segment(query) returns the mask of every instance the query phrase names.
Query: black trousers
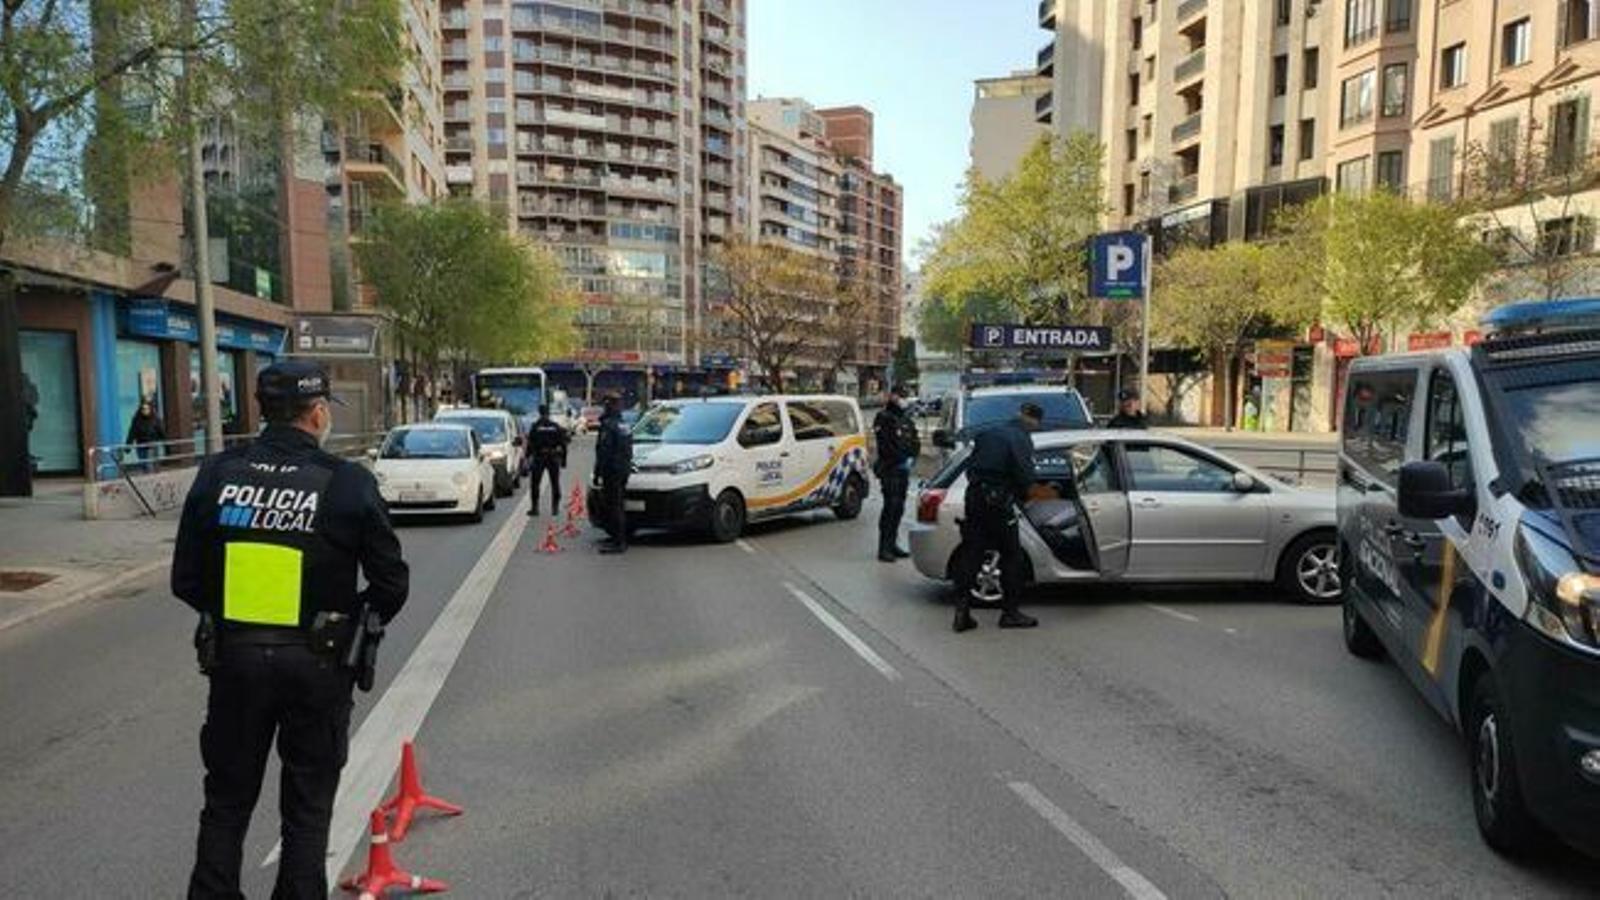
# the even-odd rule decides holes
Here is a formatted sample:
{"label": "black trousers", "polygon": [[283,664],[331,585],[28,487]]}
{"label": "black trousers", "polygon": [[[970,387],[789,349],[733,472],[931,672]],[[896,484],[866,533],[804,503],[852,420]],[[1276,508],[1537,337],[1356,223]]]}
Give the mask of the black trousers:
{"label": "black trousers", "polygon": [[274,739],[281,762],[280,808],[282,849],[273,900],[325,900],[329,892],[325,872],[330,820],[341,771],[347,756],[353,675],[335,659],[314,654],[308,646],[224,645],[210,679],[207,714],[199,742],[206,771],[196,859],[188,890],[189,899],[242,898],[240,884],[243,844]]}
{"label": "black trousers", "polygon": [[961,568],[965,582],[957,585],[955,605],[958,611],[969,610],[971,598],[969,591],[989,552],[998,552],[1003,596],[1001,600],[1002,610],[1009,612],[1017,611],[1023,584],[1023,551],[1020,543],[1016,508],[1004,491],[970,483],[964,497],[964,516],[961,526],[963,558]]}
{"label": "black trousers", "polygon": [[530,464],[530,511],[537,513],[541,491],[541,484],[548,475],[551,494],[551,516],[558,515],[561,501],[560,464],[558,460],[533,460]]}
{"label": "black trousers", "polygon": [[879,539],[878,550],[880,554],[894,551],[898,545],[898,532],[903,517],[909,485],[909,473],[899,468],[880,474],[880,487],[883,498],[883,505],[878,523]]}
{"label": "black trousers", "polygon": [[615,477],[601,476],[600,494],[602,505],[601,525],[617,545],[627,547],[628,539],[625,511],[625,493],[627,477]]}

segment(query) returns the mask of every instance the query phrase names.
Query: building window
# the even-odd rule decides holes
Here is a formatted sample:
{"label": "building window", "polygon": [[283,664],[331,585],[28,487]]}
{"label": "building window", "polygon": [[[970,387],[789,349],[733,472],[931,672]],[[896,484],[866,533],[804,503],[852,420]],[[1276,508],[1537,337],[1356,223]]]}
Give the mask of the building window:
{"label": "building window", "polygon": [[1444,49],[1441,54],[1440,63],[1440,89],[1449,89],[1465,85],[1467,78],[1467,53],[1465,43],[1458,43]]}
{"label": "building window", "polygon": [[1304,161],[1314,159],[1315,153],[1316,123],[1314,119],[1302,119],[1299,125],[1299,160]]}
{"label": "building window", "polygon": [[1303,50],[1302,75],[1303,89],[1308,90],[1314,89],[1318,86],[1320,63],[1318,48],[1313,47]]}
{"label": "building window", "polygon": [[1486,179],[1490,189],[1499,190],[1515,184],[1518,180],[1516,171],[1517,145],[1520,121],[1517,116],[1491,122],[1488,145]]}
{"label": "building window", "polygon": [[1502,28],[1502,67],[1509,68],[1529,63],[1531,47],[1531,20],[1525,16],[1524,18],[1508,23]]}
{"label": "building window", "polygon": [[1369,70],[1345,80],[1342,85],[1340,122],[1342,128],[1352,126],[1368,120],[1372,117],[1376,76],[1375,70]]}
{"label": "building window", "polygon": [[1277,0],[1276,5],[1276,25],[1280,27],[1286,26],[1290,24],[1292,20],[1292,0]]}
{"label": "building window", "polygon": [[1544,221],[1540,227],[1540,238],[1542,251],[1545,256],[1562,257],[1592,252],[1595,244],[1595,233],[1594,220],[1587,216],[1573,216],[1564,218]]}
{"label": "building window", "polygon": [[1140,104],[1140,77],[1138,73],[1129,73],[1128,80],[1129,104],[1136,106]]}
{"label": "building window", "polygon": [[1346,48],[1354,47],[1373,39],[1378,35],[1379,28],[1378,17],[1378,0],[1345,0],[1345,19],[1344,42]]}
{"label": "building window", "polygon": [[1149,141],[1153,133],[1153,114],[1146,113],[1142,118],[1142,138]]}
{"label": "building window", "polygon": [[1454,135],[1433,140],[1430,144],[1427,191],[1427,197],[1430,202],[1448,202],[1454,197],[1454,169],[1456,141]]}
{"label": "building window", "polygon": [[1285,127],[1280,124],[1269,127],[1269,166],[1275,167],[1283,165],[1284,157]]}
{"label": "building window", "polygon": [[1412,11],[1412,0],[1387,0],[1385,20],[1385,29],[1387,33],[1401,33],[1409,31],[1411,27]]}
{"label": "building window", "polygon": [[1565,4],[1565,14],[1559,24],[1561,30],[1560,45],[1566,46],[1590,40],[1600,35],[1600,0],[1568,0]]}
{"label": "building window", "polygon": [[1123,203],[1124,215],[1133,215],[1136,203],[1135,195],[1136,187],[1132,184],[1125,184],[1123,187]]}
{"label": "building window", "polygon": [[1136,50],[1141,48],[1142,42],[1143,20],[1137,17],[1133,19],[1131,27],[1131,38],[1132,48]]}
{"label": "building window", "polygon": [[1281,97],[1287,95],[1289,82],[1289,58],[1287,54],[1281,54],[1273,57],[1272,65],[1273,69],[1273,97]]}
{"label": "building window", "polygon": [[1581,168],[1586,163],[1589,122],[1589,99],[1586,95],[1554,105],[1551,110],[1551,125],[1549,131],[1549,149],[1548,168],[1551,174],[1565,174]]}
{"label": "building window", "polygon": [[1137,158],[1138,142],[1138,134],[1137,129],[1128,129],[1125,133],[1126,143],[1127,147],[1126,152],[1126,160],[1131,162]]}
{"label": "building window", "polygon": [[1376,161],[1376,184],[1379,188],[1399,193],[1404,189],[1405,182],[1404,163],[1404,157],[1402,151],[1385,151],[1377,154]]}
{"label": "building window", "polygon": [[1369,158],[1364,156],[1341,163],[1336,169],[1336,189],[1342,193],[1353,194],[1360,194],[1366,192],[1368,185]]}
{"label": "building window", "polygon": [[1408,86],[1408,66],[1404,62],[1385,66],[1383,72],[1381,116],[1388,118],[1399,117],[1406,115]]}

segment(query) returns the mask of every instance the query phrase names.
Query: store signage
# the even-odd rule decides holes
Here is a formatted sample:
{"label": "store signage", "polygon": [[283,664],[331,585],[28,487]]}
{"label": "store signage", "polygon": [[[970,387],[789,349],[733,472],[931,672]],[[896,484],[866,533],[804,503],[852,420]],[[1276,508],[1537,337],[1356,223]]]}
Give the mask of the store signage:
{"label": "store signage", "polygon": [[1291,378],[1293,363],[1293,344],[1261,342],[1257,344],[1254,365],[1256,376],[1262,378]]}
{"label": "store signage", "polygon": [[291,354],[313,356],[370,357],[377,355],[379,320],[368,316],[334,315],[299,316],[292,325],[294,337]]}
{"label": "store signage", "polygon": [[1030,326],[1010,324],[973,324],[970,337],[970,346],[975,349],[1012,349],[1046,351],[1055,350],[1064,351],[1109,352],[1112,348],[1112,330],[1107,327],[1070,325],[1062,326]]}
{"label": "store signage", "polygon": [[1145,291],[1145,258],[1148,248],[1148,241],[1145,235],[1135,232],[1115,232],[1093,236],[1090,240],[1090,297],[1110,299],[1141,299]]}
{"label": "store signage", "polygon": [[1469,330],[1463,333],[1463,344],[1470,347],[1483,342],[1483,333],[1478,330]]}
{"label": "store signage", "polygon": [[[199,339],[198,323],[194,313],[158,298],[133,298],[125,303],[124,330],[128,335],[197,343]],[[218,319],[216,330],[218,347],[272,354],[282,353],[284,330],[275,326]]]}
{"label": "store signage", "polygon": [[1413,333],[1407,336],[1407,351],[1421,351],[1448,348],[1453,345],[1453,335],[1449,332],[1433,332],[1429,333]]}

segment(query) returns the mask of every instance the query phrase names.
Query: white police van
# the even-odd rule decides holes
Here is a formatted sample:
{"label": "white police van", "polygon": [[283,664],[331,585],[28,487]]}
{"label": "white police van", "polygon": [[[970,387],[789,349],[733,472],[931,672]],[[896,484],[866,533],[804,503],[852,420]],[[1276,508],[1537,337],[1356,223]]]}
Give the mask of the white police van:
{"label": "white police van", "polygon": [[1345,572],[1344,639],[1351,653],[1373,659],[1387,652],[1433,707],[1461,730],[1468,746],[1472,791],[1479,827],[1488,845],[1506,854],[1530,850],[1550,833],[1590,853],[1600,853],[1600,299],[1517,304],[1499,309],[1483,320],[1490,335],[1476,347],[1361,359],[1353,365],[1346,386],[1338,492],[1341,563]]}
{"label": "white police van", "polygon": [[843,520],[858,517],[868,489],[867,449],[861,412],[855,400],[844,396],[786,395],[782,396],[738,396],[668,401],[656,404],[633,425],[634,471],[624,495],[628,528],[689,528],[707,531],[716,541],[729,542],[742,535],[746,522],[826,507]]}

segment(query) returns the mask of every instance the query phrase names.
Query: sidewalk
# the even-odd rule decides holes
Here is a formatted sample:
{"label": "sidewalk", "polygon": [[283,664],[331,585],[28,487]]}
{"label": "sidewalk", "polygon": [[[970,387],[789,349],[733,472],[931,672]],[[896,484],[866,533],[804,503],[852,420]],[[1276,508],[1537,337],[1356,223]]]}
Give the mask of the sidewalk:
{"label": "sidewalk", "polygon": [[66,605],[103,596],[114,591],[166,579],[177,522],[176,511],[154,518],[121,521],[90,521],[83,518],[82,482],[44,481],[36,484],[33,498],[0,498],[0,631],[10,628]]}

